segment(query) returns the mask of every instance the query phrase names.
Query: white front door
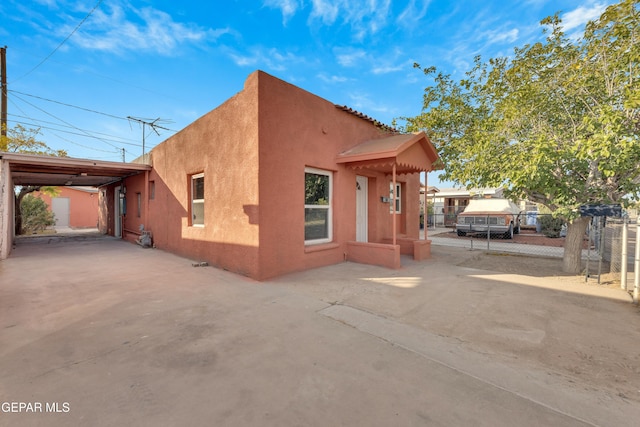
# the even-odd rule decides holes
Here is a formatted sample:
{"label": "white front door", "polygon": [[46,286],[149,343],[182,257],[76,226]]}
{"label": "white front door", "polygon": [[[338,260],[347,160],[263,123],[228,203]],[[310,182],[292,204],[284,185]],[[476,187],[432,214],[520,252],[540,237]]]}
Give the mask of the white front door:
{"label": "white front door", "polygon": [[361,242],[368,242],[368,178],[363,176],[356,176],[356,241]]}

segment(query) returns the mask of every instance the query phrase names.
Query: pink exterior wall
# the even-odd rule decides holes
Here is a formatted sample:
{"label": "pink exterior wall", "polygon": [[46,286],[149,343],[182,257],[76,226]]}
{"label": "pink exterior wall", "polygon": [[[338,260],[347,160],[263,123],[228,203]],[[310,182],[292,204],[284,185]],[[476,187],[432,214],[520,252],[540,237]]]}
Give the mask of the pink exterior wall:
{"label": "pink exterior wall", "polygon": [[[380,202],[380,196],[389,196],[390,176],[368,170],[354,170],[336,163],[336,155],[365,141],[386,136],[384,132],[368,121],[337,108],[334,104],[286,82],[258,72],[260,77],[260,121],[260,223],[270,225],[260,229],[260,264],[262,277],[271,277],[293,271],[342,262],[347,256],[347,242],[356,240],[356,209],[355,190],[356,175],[369,176],[369,242],[377,242],[392,235],[392,224],[388,204]],[[334,201],[333,244],[314,246],[304,246],[304,180],[305,166],[334,171],[333,190]],[[407,183],[407,194],[415,188],[415,199],[403,199],[407,219],[415,218],[415,227],[408,226],[411,237],[418,237],[419,230],[418,173],[398,178]]]}
{"label": "pink exterior wall", "polygon": [[[125,179],[127,206],[127,214],[124,219],[125,239],[134,240],[140,224],[152,233],[154,246],[185,256],[196,261],[206,261],[213,265],[252,277],[259,277],[258,250],[259,237],[258,216],[259,197],[258,190],[258,142],[257,85],[254,79],[249,78],[244,90],[153,149],[152,154],[152,170],[147,179],[143,174]],[[190,184],[191,175],[204,173],[205,193],[205,227],[191,226]],[[143,200],[149,200],[139,219],[136,214],[135,194],[141,191]],[[150,198],[151,181],[155,187],[154,198]],[[114,184],[106,190],[108,194],[113,193]]]}
{"label": "pink exterior wall", "polygon": [[[392,236],[392,221],[388,203],[381,203],[380,196],[388,197],[391,176],[368,169],[354,170],[335,161],[339,153],[368,140],[388,135],[371,122],[339,109],[334,104],[258,70],[249,76],[242,91],[152,150],[152,172],[125,179],[127,214],[124,219],[124,237],[133,240],[141,222],[151,232],[156,247],[260,280],[295,271],[342,262],[347,259],[348,243],[356,240],[356,175],[367,176],[369,180],[368,242],[380,242]],[[333,172],[333,241],[328,244],[306,246],[304,213],[305,167],[312,167]],[[402,214],[398,216],[397,228],[404,237],[416,239],[419,235],[419,173],[398,176],[397,181],[403,183]],[[205,194],[205,226],[191,226],[190,176],[204,172]],[[112,214],[106,208],[101,211],[101,227],[113,230]],[[137,218],[134,197],[138,191],[146,201],[141,216]],[[104,202],[112,201],[114,184],[104,189]],[[390,247],[392,257],[391,264],[395,265],[400,248]],[[155,188],[154,198],[149,198],[151,181]]]}
{"label": "pink exterior wall", "polygon": [[[69,198],[69,226],[75,228],[92,228],[98,226],[99,208],[98,192],[81,190],[70,187],[57,187],[59,194],[55,197],[64,198]],[[43,199],[48,206],[50,211],[52,204],[51,197],[44,193],[37,192],[33,194]]]}

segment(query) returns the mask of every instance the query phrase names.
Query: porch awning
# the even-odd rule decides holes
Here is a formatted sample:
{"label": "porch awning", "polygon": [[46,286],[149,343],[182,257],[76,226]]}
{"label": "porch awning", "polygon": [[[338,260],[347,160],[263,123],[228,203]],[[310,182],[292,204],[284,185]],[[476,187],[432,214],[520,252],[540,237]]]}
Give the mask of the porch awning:
{"label": "porch awning", "polygon": [[415,134],[400,134],[372,140],[366,141],[339,154],[336,161],[354,169],[370,169],[384,173],[392,173],[394,163],[396,167],[396,174],[402,174],[433,171],[440,168],[438,154],[428,137],[423,131]]}

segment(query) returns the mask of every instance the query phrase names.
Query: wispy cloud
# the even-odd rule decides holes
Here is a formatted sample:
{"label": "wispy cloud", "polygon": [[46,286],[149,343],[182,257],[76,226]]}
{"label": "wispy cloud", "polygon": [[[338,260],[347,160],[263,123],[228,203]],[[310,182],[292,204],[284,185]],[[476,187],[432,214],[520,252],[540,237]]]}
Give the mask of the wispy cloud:
{"label": "wispy cloud", "polygon": [[503,29],[486,31],[482,33],[482,35],[488,45],[508,43],[512,44],[518,40],[519,30],[515,28],[510,29]]}
{"label": "wispy cloud", "polygon": [[372,100],[371,96],[365,93],[357,92],[353,92],[348,94],[350,101],[349,105],[358,110],[364,112],[368,112],[364,114],[371,114],[370,112],[385,114],[395,114],[395,110],[388,107],[388,106]]}
{"label": "wispy cloud", "polygon": [[277,9],[280,9],[283,17],[283,25],[286,25],[289,19],[295,15],[298,10],[302,5],[302,2],[297,0],[264,0],[264,6]]}
{"label": "wispy cloud", "polygon": [[236,65],[243,67],[251,67],[264,68],[273,71],[286,71],[290,65],[303,63],[305,60],[291,52],[283,52],[275,48],[270,48],[266,49],[261,47],[254,47],[247,53],[228,52],[228,56],[233,60]]}
{"label": "wispy cloud", "polygon": [[350,26],[354,39],[361,40],[368,36],[375,34],[388,25],[388,20],[391,10],[391,0],[311,0],[311,11],[308,18],[310,25],[319,22],[323,25],[328,26],[332,26],[338,24],[344,24]]}
{"label": "wispy cloud", "polygon": [[365,60],[367,56],[367,52],[361,49],[340,48],[336,48],[334,51],[338,64],[344,67],[354,67],[361,64]]}
{"label": "wispy cloud", "polygon": [[318,75],[317,73],[317,78],[327,83],[333,84],[346,82],[349,80],[347,77],[335,75],[328,75],[324,73],[319,73]]}
{"label": "wispy cloud", "polygon": [[581,6],[573,10],[566,13],[561,16],[562,20],[563,29],[567,34],[573,30],[580,30],[589,21],[599,18],[608,5],[605,3],[596,3],[590,6]]}
{"label": "wispy cloud", "polygon": [[311,0],[312,6],[312,10],[310,16],[311,19],[319,19],[326,25],[330,25],[334,24],[339,12],[340,8],[340,2],[336,3],[325,0]]}
{"label": "wispy cloud", "polygon": [[402,63],[404,64],[400,64],[392,65],[390,64],[377,66],[372,69],[372,73],[377,75],[384,74],[392,73],[406,70],[407,68],[407,63]]}
{"label": "wispy cloud", "polygon": [[[210,42],[214,41],[224,34],[232,32],[228,28],[216,29],[204,28],[194,24],[177,22],[167,13],[150,7],[139,9],[132,8],[126,9],[119,5],[112,5],[109,10],[97,10],[83,26],[69,41],[86,49],[120,52],[127,51],[143,51],[169,55],[175,54],[178,47],[186,45]],[[59,30],[61,34],[68,34],[76,24],[63,25]]]}
{"label": "wispy cloud", "polygon": [[426,14],[431,0],[411,0],[404,10],[398,15],[396,19],[396,23],[408,27],[413,27],[419,24]]}

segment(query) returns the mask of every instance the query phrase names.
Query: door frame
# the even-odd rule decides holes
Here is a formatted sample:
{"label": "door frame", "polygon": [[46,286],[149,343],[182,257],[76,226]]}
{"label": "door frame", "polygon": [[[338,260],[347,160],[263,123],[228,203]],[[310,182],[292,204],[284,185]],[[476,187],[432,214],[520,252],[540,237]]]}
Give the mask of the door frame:
{"label": "door frame", "polygon": [[122,186],[117,186],[114,190],[114,237],[122,238],[121,204],[121,200],[120,195]]}
{"label": "door frame", "polygon": [[[368,177],[364,176],[356,175],[356,226],[356,242],[368,242]],[[364,210],[364,212],[360,211]]]}

